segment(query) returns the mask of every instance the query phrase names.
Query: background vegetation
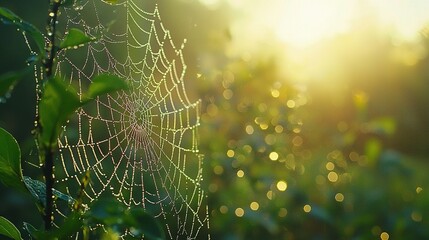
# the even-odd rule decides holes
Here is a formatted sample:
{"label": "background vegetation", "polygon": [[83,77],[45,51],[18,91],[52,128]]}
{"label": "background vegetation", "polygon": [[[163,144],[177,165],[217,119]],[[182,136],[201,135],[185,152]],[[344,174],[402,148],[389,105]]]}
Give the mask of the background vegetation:
{"label": "background vegetation", "polygon": [[[429,145],[427,138],[429,131],[429,58],[427,54],[429,43],[424,28],[416,41],[400,41],[393,30],[384,26],[369,4],[362,7],[348,30],[296,49],[269,32],[259,32],[265,37],[245,38],[237,28],[246,29],[243,5],[238,7],[219,1],[182,1],[159,1],[159,7],[163,20],[177,42],[187,37],[185,56],[188,67],[187,88],[192,98],[202,98],[201,150],[205,155],[206,184],[211,217],[211,230],[213,239],[389,239],[429,239],[429,220],[426,215],[429,211],[429,180],[428,169]],[[32,142],[31,132],[33,125],[27,120],[33,118],[34,82],[24,81],[17,86],[15,97],[0,105],[0,125],[15,135],[22,144],[23,153],[34,158],[25,143]],[[22,69],[28,53],[20,33],[10,26],[1,25],[1,47],[0,72]],[[42,220],[29,199],[1,187],[0,214],[14,221],[21,218],[30,223]],[[41,29],[45,24],[47,3],[34,1],[9,2],[1,3]],[[26,172],[35,170],[24,163]]]}

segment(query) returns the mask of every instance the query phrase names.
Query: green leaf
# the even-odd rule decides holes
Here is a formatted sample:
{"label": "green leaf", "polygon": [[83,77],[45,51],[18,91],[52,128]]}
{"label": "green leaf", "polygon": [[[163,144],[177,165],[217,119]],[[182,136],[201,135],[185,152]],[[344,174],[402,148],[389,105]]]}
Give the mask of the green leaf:
{"label": "green leaf", "polygon": [[90,37],[80,30],[76,28],[71,28],[61,43],[60,46],[61,49],[68,48],[76,48],[84,45],[84,44],[95,40],[95,38]]}
{"label": "green leaf", "polygon": [[81,229],[83,225],[80,215],[76,213],[73,213],[68,216],[60,226],[49,231],[41,230],[36,228],[28,223],[24,222],[24,229],[35,239],[51,240],[66,239],[70,239],[78,233]]}
{"label": "green leaf", "polygon": [[84,101],[88,101],[95,98],[100,95],[120,90],[124,90],[128,89],[128,86],[126,82],[121,78],[115,75],[107,74],[101,74],[97,76],[92,80],[92,81],[87,92],[84,97]]}
{"label": "green leaf", "polygon": [[19,81],[23,79],[31,70],[32,69],[31,67],[27,67],[22,70],[18,71],[10,72],[3,74],[0,77],[0,98],[6,96],[11,93],[11,92]]}
{"label": "green leaf", "polygon": [[78,94],[71,86],[67,86],[63,80],[56,77],[53,77],[47,83],[43,95],[40,101],[39,110],[40,119],[39,120],[42,128],[41,135],[41,141],[46,146],[52,146],[57,144],[57,139],[60,133],[61,126],[64,125],[69,116],[81,106]]}
{"label": "green leaf", "polygon": [[[27,176],[24,176],[24,182],[26,187],[33,197],[37,199],[38,203],[40,203],[44,208],[46,205],[46,187],[45,183],[41,182],[42,181],[35,180]],[[70,206],[72,206],[75,201],[72,197],[61,192],[55,189],[53,189],[53,195],[58,199],[66,201],[69,205]]]}
{"label": "green leaf", "polygon": [[103,0],[101,1],[111,5],[115,5],[118,4],[118,0]]}
{"label": "green leaf", "polygon": [[395,132],[396,128],[396,122],[394,118],[388,117],[381,117],[383,118],[379,118],[372,120],[369,124],[370,130],[375,133],[388,136],[392,136]]}
{"label": "green leaf", "polygon": [[134,207],[127,210],[124,215],[124,222],[127,226],[129,230],[134,236],[138,236],[138,238],[144,237],[147,239],[166,239],[164,233],[160,224],[154,217],[149,214],[142,208]]}
{"label": "green leaf", "polygon": [[68,216],[67,217],[65,221],[60,225],[60,227],[52,231],[52,233],[56,238],[57,239],[70,239],[71,236],[73,236],[82,229],[83,224],[82,219],[78,213],[74,212]]}
{"label": "green leaf", "polygon": [[22,239],[21,234],[15,225],[5,218],[1,216],[0,217],[0,234],[6,236],[15,240],[20,240]]}
{"label": "green leaf", "polygon": [[382,144],[380,140],[376,138],[369,138],[365,144],[365,154],[368,159],[368,164],[372,166],[374,166],[380,155],[382,151]]}
{"label": "green leaf", "polygon": [[165,235],[159,222],[159,221],[152,216],[142,208],[138,207],[133,207],[129,208],[123,204],[114,199],[100,199],[94,203],[86,214],[86,216],[91,224],[102,224],[106,227],[111,229],[121,234],[127,230],[131,232],[135,238],[142,238],[143,236],[148,239],[165,239]]}
{"label": "green leaf", "polygon": [[28,232],[33,239],[46,239],[46,238],[45,234],[41,231],[37,229],[29,223],[25,222],[22,224],[24,225],[24,229]]}
{"label": "green leaf", "polygon": [[17,188],[18,189],[25,190],[23,182],[23,178],[22,174],[20,150],[18,143],[12,135],[6,131],[4,129],[0,128],[0,180],[4,185]]}
{"label": "green leaf", "polygon": [[63,7],[67,7],[73,5],[75,1],[73,0],[62,0],[61,5]]}
{"label": "green leaf", "polygon": [[37,46],[39,50],[39,53],[42,57],[44,54],[44,47],[45,43],[43,35],[35,26],[23,20],[13,12],[6,8],[0,7],[0,19],[3,23],[15,25],[18,29],[19,30],[23,31],[29,34],[29,36],[33,39]]}

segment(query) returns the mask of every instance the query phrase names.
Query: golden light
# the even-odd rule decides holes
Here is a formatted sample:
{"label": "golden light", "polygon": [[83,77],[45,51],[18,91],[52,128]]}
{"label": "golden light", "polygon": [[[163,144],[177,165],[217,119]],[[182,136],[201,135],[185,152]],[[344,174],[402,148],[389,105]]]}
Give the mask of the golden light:
{"label": "golden light", "polygon": [[254,133],[254,129],[251,125],[247,125],[245,129],[246,133],[250,135]]}
{"label": "golden light", "polygon": [[282,40],[291,45],[300,47],[307,46],[341,32],[346,31],[352,16],[353,10],[355,7],[353,1],[329,0],[320,1],[306,0],[291,0],[289,1],[277,1],[276,9],[274,9],[274,14],[278,14],[278,21],[275,23],[274,28],[275,34]]}
{"label": "golden light", "polygon": [[244,215],[245,212],[243,208],[238,208],[235,210],[235,214],[238,218],[239,217],[245,216]]}
{"label": "golden light", "polygon": [[341,193],[337,193],[335,196],[335,200],[338,202],[343,202],[344,200],[344,195]]}
{"label": "golden light", "polygon": [[328,175],[328,180],[332,182],[334,182],[338,181],[338,177],[339,178],[337,173],[335,172],[329,172]]}
{"label": "golden light", "polygon": [[279,156],[280,155],[276,152],[272,152],[269,154],[269,158],[273,161],[274,161],[278,160]]}
{"label": "golden light", "polygon": [[280,125],[276,125],[275,128],[275,132],[278,133],[282,133],[284,128],[282,128],[284,127]]}
{"label": "golden light", "polygon": [[[242,48],[248,49],[249,38],[257,42],[265,35],[260,32],[273,32],[277,38],[289,45],[302,48],[350,30],[356,19],[366,14],[373,14],[385,28],[393,28],[397,36],[402,39],[414,39],[418,37],[416,33],[420,30],[422,26],[428,22],[429,17],[426,10],[429,8],[429,1],[421,0],[411,2],[403,0],[394,1],[382,0],[370,0],[366,1],[352,0],[347,1],[341,0],[290,0],[286,1],[282,0],[273,0],[268,3],[264,1],[231,1],[223,0],[228,4],[232,5],[233,9],[240,9],[242,19],[238,20],[236,24],[232,29],[234,34],[248,40],[244,43],[242,39],[237,39],[237,41],[242,43]],[[209,2],[219,2],[222,0],[200,0],[204,3]]]}
{"label": "golden light", "polygon": [[219,208],[219,210],[222,214],[226,214],[228,211],[229,210],[227,206],[223,205]]}
{"label": "golden light", "polygon": [[253,202],[250,204],[250,208],[254,211],[257,211],[259,208],[259,203],[257,202]]}
{"label": "golden light", "polygon": [[286,181],[280,180],[282,181],[278,181],[276,187],[277,185],[277,189],[280,191],[285,191],[287,189],[287,185]]}
{"label": "golden light", "polygon": [[230,157],[234,157],[235,153],[234,150],[229,149],[227,152],[227,156]]}
{"label": "golden light", "polygon": [[286,217],[286,216],[288,212],[286,208],[280,208],[279,213],[278,211],[278,216],[281,217]]}
{"label": "golden light", "polygon": [[244,173],[245,174],[243,170],[239,170],[238,172],[237,170],[237,176],[240,178],[244,177]]}
{"label": "golden light", "polygon": [[271,93],[272,97],[277,98],[280,96],[280,91],[276,89],[271,89]]}
{"label": "golden light", "polygon": [[389,234],[386,232],[382,232],[380,235],[380,239],[383,240],[388,240],[389,238]]}
{"label": "golden light", "polygon": [[[204,3],[208,1],[223,2],[230,5],[237,13],[231,25],[232,44],[228,51],[228,55],[241,57],[246,60],[261,54],[261,50],[268,55],[273,53],[277,54],[280,60],[289,63],[281,70],[293,80],[302,81],[317,81],[321,80],[338,81],[344,78],[337,66],[341,64],[345,52],[349,55],[360,56],[360,52],[355,49],[376,47],[371,36],[380,34],[372,32],[369,36],[363,28],[378,31],[392,39],[392,43],[397,47],[397,51],[393,52],[391,57],[405,64],[415,64],[427,53],[421,49],[421,29],[429,22],[429,16],[426,11],[429,7],[429,0],[417,0],[412,2],[403,0],[392,1],[384,0],[369,0],[365,1],[355,0],[290,0],[254,1],[200,0]],[[274,90],[270,93],[274,97],[279,97],[282,93]],[[291,108],[298,106],[295,102],[291,101],[286,105]],[[325,44],[333,39],[340,40],[333,44]],[[407,47],[410,42],[419,47]],[[265,42],[273,42],[268,46],[260,43]],[[355,45],[360,42],[364,45]],[[348,34],[348,38],[343,37]]]}
{"label": "golden light", "polygon": [[270,190],[266,193],[267,198],[270,200],[272,200],[273,196],[273,192],[274,191]]}
{"label": "golden light", "polygon": [[231,99],[233,96],[233,91],[229,89],[225,89],[227,90],[224,90],[223,95],[223,97],[227,100]]}
{"label": "golden light", "polygon": [[416,189],[416,193],[419,194],[423,189],[424,188],[418,187]]}
{"label": "golden light", "polygon": [[311,210],[312,209],[310,205],[306,204],[303,208],[304,212],[309,213]]}
{"label": "golden light", "polygon": [[334,170],[335,166],[332,162],[327,162],[325,168],[326,166],[326,169],[330,171]]}

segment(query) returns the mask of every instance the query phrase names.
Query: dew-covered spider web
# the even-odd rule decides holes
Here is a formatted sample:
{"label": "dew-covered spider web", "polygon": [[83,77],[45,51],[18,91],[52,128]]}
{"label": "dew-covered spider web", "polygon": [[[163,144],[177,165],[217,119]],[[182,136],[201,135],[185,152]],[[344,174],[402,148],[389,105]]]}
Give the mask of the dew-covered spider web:
{"label": "dew-covered spider web", "polygon": [[58,51],[56,74],[70,82],[81,96],[86,90],[92,78],[101,73],[110,73],[121,77],[130,83],[130,90],[104,95],[79,109],[71,119],[63,128],[63,135],[58,139],[59,151],[55,164],[56,180],[55,187],[74,197],[78,193],[84,175],[89,172],[90,182],[84,191],[84,199],[88,204],[104,196],[113,196],[128,206],[141,206],[163,223],[167,237],[171,239],[208,239],[208,213],[204,191],[201,186],[202,180],[202,158],[198,151],[199,101],[192,101],[188,98],[184,84],[186,67],[182,52],[183,44],[176,45],[173,41],[170,32],[164,28],[157,6],[149,3],[145,0],[127,0],[114,5],[98,0],[86,0],[62,10],[59,21],[59,32],[65,33],[71,28],[78,28],[97,40],[79,48]]}

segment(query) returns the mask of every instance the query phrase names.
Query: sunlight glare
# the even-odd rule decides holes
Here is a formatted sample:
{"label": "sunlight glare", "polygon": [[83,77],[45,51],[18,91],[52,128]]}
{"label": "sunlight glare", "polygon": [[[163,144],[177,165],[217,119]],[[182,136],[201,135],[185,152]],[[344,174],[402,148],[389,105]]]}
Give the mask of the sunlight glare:
{"label": "sunlight glare", "polygon": [[[351,31],[357,25],[366,24],[359,21],[367,19],[367,24],[374,24],[374,20],[381,25],[382,29],[394,34],[394,41],[412,41],[418,38],[423,26],[429,22],[429,16],[426,11],[429,7],[429,0],[417,0],[412,3],[406,0],[369,0],[365,1],[353,0],[348,1],[338,0],[273,0],[268,2],[259,0],[247,1],[238,0],[232,1],[222,0],[239,13],[231,27],[231,33],[235,43],[231,51],[240,55],[249,54],[249,49],[254,49],[267,41],[276,39],[290,47],[297,49],[303,49],[318,43],[326,39],[334,38],[340,34]],[[215,0],[201,0],[210,2]]]}
{"label": "sunlight glare", "polygon": [[293,0],[289,1],[277,1],[278,7],[275,8],[275,14],[279,15],[278,20],[274,24],[274,29],[275,33],[282,41],[295,46],[307,46],[326,38],[347,30],[350,22],[354,5],[352,1],[332,0],[320,0],[316,1],[312,0]]}

